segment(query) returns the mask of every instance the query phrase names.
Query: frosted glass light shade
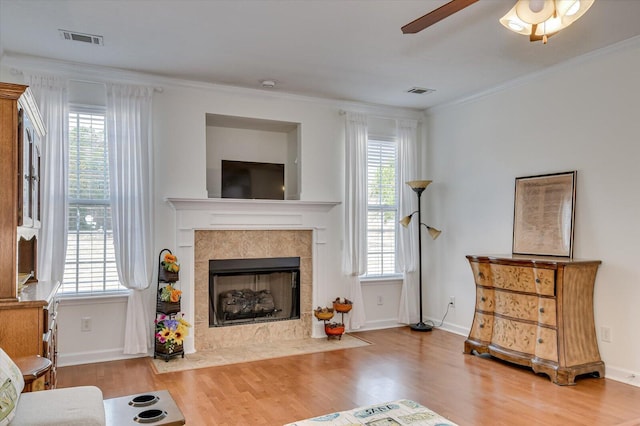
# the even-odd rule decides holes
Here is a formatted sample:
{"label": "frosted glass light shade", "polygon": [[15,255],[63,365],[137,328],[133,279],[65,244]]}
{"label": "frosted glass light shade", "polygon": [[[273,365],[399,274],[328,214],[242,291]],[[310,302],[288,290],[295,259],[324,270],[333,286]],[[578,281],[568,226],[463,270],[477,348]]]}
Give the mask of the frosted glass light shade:
{"label": "frosted glass light shade", "polygon": [[[500,23],[510,30],[523,35],[529,35],[531,41],[542,40],[545,35],[549,37],[566,28],[578,19],[591,7],[595,0],[518,0],[515,6],[506,14],[500,19]],[[551,14],[548,13],[551,7]]]}

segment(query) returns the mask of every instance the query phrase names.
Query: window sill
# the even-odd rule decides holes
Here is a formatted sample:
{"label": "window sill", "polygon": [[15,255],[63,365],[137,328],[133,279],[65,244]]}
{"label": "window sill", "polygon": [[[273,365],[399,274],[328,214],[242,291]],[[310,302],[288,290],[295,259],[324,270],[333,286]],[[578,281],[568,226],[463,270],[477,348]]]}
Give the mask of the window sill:
{"label": "window sill", "polygon": [[80,305],[104,303],[120,303],[128,299],[130,292],[131,291],[128,290],[124,291],[117,291],[93,294],[88,293],[82,294],[69,294],[62,293],[57,296],[58,299],[62,305]]}
{"label": "window sill", "polygon": [[363,284],[394,281],[403,281],[404,277],[403,274],[396,274],[392,275],[370,276],[360,276],[360,282]]}

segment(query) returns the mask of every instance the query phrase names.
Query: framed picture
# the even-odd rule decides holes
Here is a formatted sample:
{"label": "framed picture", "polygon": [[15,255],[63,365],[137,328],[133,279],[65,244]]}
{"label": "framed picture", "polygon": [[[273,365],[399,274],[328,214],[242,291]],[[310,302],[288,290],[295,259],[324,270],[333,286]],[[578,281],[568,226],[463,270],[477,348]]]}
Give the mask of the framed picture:
{"label": "framed picture", "polygon": [[568,257],[573,257],[573,245],[575,206],[576,171],[516,178],[515,185],[513,235],[513,243],[512,250],[513,254],[541,255]]}

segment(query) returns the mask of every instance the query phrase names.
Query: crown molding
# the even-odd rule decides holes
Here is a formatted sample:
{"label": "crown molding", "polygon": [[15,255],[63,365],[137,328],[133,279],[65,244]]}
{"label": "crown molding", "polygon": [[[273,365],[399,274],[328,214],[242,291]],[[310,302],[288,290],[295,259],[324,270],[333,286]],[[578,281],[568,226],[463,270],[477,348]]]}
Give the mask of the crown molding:
{"label": "crown molding", "polygon": [[640,36],[636,36],[617,43],[592,51],[536,72],[531,73],[505,82],[486,90],[443,104],[425,109],[424,112],[427,117],[435,113],[455,107],[475,102],[479,100],[507,90],[527,84],[544,76],[593,60],[610,54],[619,51],[636,48],[640,47]]}
{"label": "crown molding", "polygon": [[26,70],[55,73],[77,81],[88,81],[98,83],[118,82],[132,84],[153,85],[158,92],[162,92],[164,87],[177,87],[220,92],[246,96],[257,96],[265,98],[311,103],[341,110],[350,110],[392,118],[406,118],[421,119],[423,115],[423,109],[395,107],[377,104],[371,104],[345,100],[308,96],[262,89],[258,89],[212,83],[174,78],[116,68],[91,65],[50,59],[25,55],[5,53],[2,57],[3,67],[10,69],[12,73],[21,73]]}

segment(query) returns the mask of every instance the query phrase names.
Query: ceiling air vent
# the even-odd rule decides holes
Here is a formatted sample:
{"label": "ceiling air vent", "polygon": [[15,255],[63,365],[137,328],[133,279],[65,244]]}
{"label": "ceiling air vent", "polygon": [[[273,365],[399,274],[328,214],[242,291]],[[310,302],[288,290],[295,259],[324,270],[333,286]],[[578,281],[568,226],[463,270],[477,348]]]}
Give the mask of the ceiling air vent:
{"label": "ceiling air vent", "polygon": [[436,91],[434,90],[436,89],[431,89],[416,87],[414,87],[408,90],[407,89],[407,93],[420,94],[428,94]]}
{"label": "ceiling air vent", "polygon": [[104,45],[103,36],[97,35],[87,34],[69,31],[60,29],[59,32],[62,39],[70,41],[74,41],[96,45],[102,46]]}

